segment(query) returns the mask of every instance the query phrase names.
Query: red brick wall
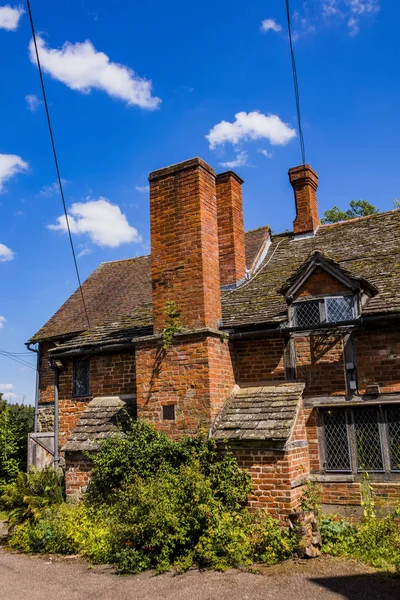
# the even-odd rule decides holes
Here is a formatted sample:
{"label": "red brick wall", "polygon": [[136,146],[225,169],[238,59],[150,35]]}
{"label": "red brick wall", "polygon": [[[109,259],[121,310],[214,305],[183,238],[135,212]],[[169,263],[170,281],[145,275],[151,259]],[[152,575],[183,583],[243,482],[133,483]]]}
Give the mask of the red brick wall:
{"label": "red brick wall", "polygon": [[297,379],[305,379],[306,388],[303,395],[307,396],[332,395],[344,395],[346,391],[345,368],[343,354],[343,342],[341,336],[335,336],[327,334],[322,336],[304,336],[295,338]]}
{"label": "red brick wall", "polygon": [[256,382],[285,379],[284,352],[284,341],[280,338],[263,338],[265,339],[246,340],[235,342],[236,362],[235,368],[237,381],[241,384],[246,384]]}
{"label": "red brick wall", "polygon": [[43,342],[39,344],[39,367],[40,373],[39,382],[40,400],[40,404],[50,403],[54,403],[54,371],[50,367],[48,361],[49,356],[48,353],[51,348],[55,345],[50,342]]}
{"label": "red brick wall", "polygon": [[219,258],[220,272],[220,281],[221,285],[233,284],[239,281],[244,277],[246,269],[245,244],[242,199],[242,180],[234,173],[230,171],[216,176],[216,184],[218,225]]}
{"label": "red brick wall", "polygon": [[65,479],[66,493],[69,497],[74,496],[78,497],[86,491],[91,478],[93,466],[92,461],[80,453],[74,452],[72,453],[67,453],[65,463]]}
{"label": "red brick wall", "polygon": [[[185,434],[197,434],[200,428],[208,429],[224,402],[229,397],[234,385],[233,367],[228,340],[204,334],[196,337],[188,336],[175,338],[173,345],[164,353],[155,343],[145,343],[137,349],[137,394],[138,418],[153,422],[158,429],[175,438]],[[176,420],[162,420],[162,405],[175,404]]]}
{"label": "red brick wall", "polygon": [[349,289],[323,269],[318,266],[296,293],[295,298],[306,297],[324,294],[331,294],[350,291]]}
{"label": "red brick wall", "polygon": [[165,321],[165,308],[167,301],[175,301],[180,312],[182,324],[189,329],[206,327],[217,328],[221,315],[217,213],[215,178],[215,172],[200,159],[193,159],[152,173],[149,178],[150,186],[151,251],[152,267],[153,309],[154,328],[157,333],[163,328]]}
{"label": "red brick wall", "polygon": [[394,392],[400,392],[400,329],[396,330],[368,331],[360,332],[355,335],[356,355],[359,387],[360,393],[365,393],[368,384],[373,383],[379,383],[381,392],[387,393]]}
{"label": "red brick wall", "polygon": [[98,396],[132,394],[136,393],[136,381],[135,358],[134,353],[115,354],[92,356],[90,360],[90,396],[83,398],[72,398],[72,360],[68,361],[60,372],[59,381],[59,442],[60,448],[64,445],[86,407],[91,399]]}

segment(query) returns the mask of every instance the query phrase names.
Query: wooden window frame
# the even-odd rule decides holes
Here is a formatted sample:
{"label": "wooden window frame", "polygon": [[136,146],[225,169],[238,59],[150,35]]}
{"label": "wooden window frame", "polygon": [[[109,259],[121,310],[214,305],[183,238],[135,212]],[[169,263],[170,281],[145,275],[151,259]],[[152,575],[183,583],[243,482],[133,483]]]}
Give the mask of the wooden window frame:
{"label": "wooden window frame", "polygon": [[[337,298],[352,297],[353,301],[351,306],[352,312],[352,319],[356,319],[359,314],[359,301],[357,295],[350,293],[341,292],[329,294],[330,295],[323,294],[305,298],[299,298],[292,303],[289,308],[289,321],[292,326],[296,327],[298,326],[297,322],[296,309],[297,306],[309,302],[319,302],[319,307],[320,319],[319,324],[328,323],[340,323],[344,321],[328,321],[327,318],[328,313],[327,308],[327,300]],[[317,325],[310,325],[310,327],[314,327]]]}

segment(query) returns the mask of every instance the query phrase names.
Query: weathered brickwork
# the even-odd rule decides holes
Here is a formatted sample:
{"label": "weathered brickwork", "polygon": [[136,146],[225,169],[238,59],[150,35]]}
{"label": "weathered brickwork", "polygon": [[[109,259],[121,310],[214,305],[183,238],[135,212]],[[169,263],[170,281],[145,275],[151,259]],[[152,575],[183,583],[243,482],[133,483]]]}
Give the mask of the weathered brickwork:
{"label": "weathered brickwork", "polygon": [[379,383],[381,393],[400,392],[400,329],[394,330],[387,330],[357,333],[355,338],[359,389],[361,393],[365,393],[368,384]]}
{"label": "weathered brickwork", "polygon": [[188,329],[207,327],[217,328],[221,317],[220,281],[219,274],[217,214],[215,172],[200,159],[192,159],[178,165],[150,173],[151,239],[151,248],[153,299],[153,318],[155,332],[161,331],[165,322],[165,308],[168,301],[174,301],[179,309],[181,323]]}
{"label": "weathered brickwork", "polygon": [[[177,337],[171,347],[164,353],[158,343],[146,342],[137,349],[137,394],[138,418],[153,422],[159,430],[164,431],[173,437],[179,437],[183,434],[195,434],[199,432],[199,428],[208,429],[235,385],[229,344],[226,339],[206,334]],[[171,404],[175,405],[175,420],[163,420],[162,406]]]}
{"label": "weathered brickwork", "polygon": [[326,295],[344,292],[349,292],[348,288],[331,275],[321,268],[316,268],[312,274],[308,278],[299,289],[295,295],[295,298],[300,298],[316,296],[322,294]]}
{"label": "weathered brickwork", "polygon": [[299,336],[295,338],[297,378],[305,381],[306,387],[304,393],[305,396],[340,395],[345,395],[346,391],[345,376],[345,369],[343,353],[343,341],[341,336],[336,336],[329,334],[317,336]]}
{"label": "weathered brickwork", "polygon": [[242,181],[234,172],[231,171],[217,175],[216,182],[218,229],[220,280],[221,285],[226,285],[233,284],[241,280],[245,276],[246,266],[245,243],[242,201]]}
{"label": "weathered brickwork", "polygon": [[318,185],[318,177],[314,170],[308,165],[303,165],[289,170],[289,178],[294,190],[296,207],[296,218],[294,222],[294,234],[304,234],[314,231],[320,224],[318,213],[318,207],[316,193]]}
{"label": "weathered brickwork", "polygon": [[243,340],[235,343],[236,357],[237,360],[235,369],[237,381],[241,384],[245,384],[273,380],[281,380],[285,379],[285,370],[283,353],[284,351],[284,341],[280,338],[263,338],[265,339]]}
{"label": "weathered brickwork", "polygon": [[40,401],[41,404],[49,403],[54,403],[54,371],[50,368],[49,361],[49,351],[55,344],[42,342],[39,346],[39,371],[40,375],[39,379]]}
{"label": "weathered brickwork", "polygon": [[90,360],[90,396],[82,398],[72,398],[72,360],[66,361],[59,377],[59,444],[61,448],[65,443],[91,399],[98,396],[134,394],[136,390],[136,379],[135,356],[131,351],[127,353],[92,356]]}
{"label": "weathered brickwork", "polygon": [[71,498],[80,496],[86,491],[90,481],[93,468],[93,464],[92,461],[82,454],[74,452],[75,453],[67,453],[65,463],[65,478],[66,494]]}

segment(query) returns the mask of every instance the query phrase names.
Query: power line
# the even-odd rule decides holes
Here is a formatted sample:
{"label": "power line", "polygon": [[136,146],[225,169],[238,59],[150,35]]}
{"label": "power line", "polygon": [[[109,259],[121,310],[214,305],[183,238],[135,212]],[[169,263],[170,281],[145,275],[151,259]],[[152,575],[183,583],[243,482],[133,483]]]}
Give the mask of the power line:
{"label": "power line", "polygon": [[294,52],[293,48],[291,27],[290,6],[289,0],[286,0],[286,8],[289,40],[292,68],[294,87],[296,103],[297,115],[299,134],[302,162],[303,166],[306,162],[305,155],[305,146],[301,122],[301,118],[300,103],[298,82],[296,64]]}
{"label": "power line", "polygon": [[41,86],[48,126],[57,175],[60,192],[65,216],[70,244],[80,291],[85,314],[89,329],[90,327],[90,322],[86,305],[83,292],[76,256],[71,232],[69,222],[61,177],[59,167],[50,117],[43,77],[37,44],[34,23],[31,9],[30,0],[26,0],[31,28],[40,79]]}
{"label": "power line", "polygon": [[10,359],[19,364],[32,369],[36,371],[36,367],[35,367],[29,363],[21,359],[15,357],[7,353],[0,350],[0,356],[3,356]]}

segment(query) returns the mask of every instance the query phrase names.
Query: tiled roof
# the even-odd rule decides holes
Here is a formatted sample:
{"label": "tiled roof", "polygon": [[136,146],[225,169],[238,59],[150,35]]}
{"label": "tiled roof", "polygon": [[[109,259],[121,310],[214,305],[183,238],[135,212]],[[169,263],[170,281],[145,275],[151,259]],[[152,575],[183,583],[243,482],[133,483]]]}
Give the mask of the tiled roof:
{"label": "tiled roof", "polygon": [[400,209],[388,212],[328,225],[321,226],[314,237],[294,239],[292,234],[283,234],[275,236],[261,267],[251,280],[236,289],[223,294],[223,326],[233,326],[263,323],[279,322],[285,320],[287,315],[287,306],[284,298],[279,291],[283,285],[301,266],[314,251],[318,250],[333,260],[350,273],[368,281],[377,288],[378,292],[368,303],[364,310],[364,314],[371,314],[400,311],[400,253],[399,249],[400,233]]}
{"label": "tiled roof", "polygon": [[[141,257],[111,262],[103,263],[87,278],[82,287],[91,325],[90,329],[79,341],[89,343],[91,335],[98,342],[103,335],[107,336],[111,326],[121,321],[121,327],[125,329],[125,324],[128,320],[131,327],[138,328],[138,335],[144,335],[139,332],[139,327],[152,327],[151,301],[152,303],[150,255]],[[39,331],[31,338],[31,342],[82,332],[88,329],[80,292],[78,289]],[[269,227],[262,227],[256,230],[249,231],[245,236],[246,252],[246,263],[249,269],[257,257],[268,236]]]}
{"label": "tiled roof", "polygon": [[[147,324],[152,325],[151,308],[151,286],[150,255],[136,258],[103,263],[89,276],[83,284],[83,291],[90,321],[91,328],[103,325],[110,322],[116,322],[124,318],[133,316],[139,307],[147,307],[148,315]],[[33,342],[40,340],[58,337],[87,330],[88,326],[82,304],[82,298],[78,289],[38,332],[29,340]],[[143,314],[141,313],[138,326],[143,325]]]}
{"label": "tiled roof", "polygon": [[213,435],[216,440],[228,439],[232,441],[270,440],[284,443],[289,439],[295,420],[305,383],[299,382],[284,382],[258,387],[240,388],[226,405],[217,421]]}
{"label": "tiled roof", "polygon": [[82,414],[76,426],[61,451],[75,451],[79,452],[99,450],[101,441],[118,432],[128,421],[130,417],[135,417],[136,407],[134,396],[113,396],[109,397],[97,397],[92,400]]}
{"label": "tiled roof", "polygon": [[[287,315],[287,304],[279,290],[317,249],[353,276],[366,280],[377,288],[378,293],[370,299],[364,310],[364,315],[400,311],[400,254],[399,250],[400,230],[400,209],[339,223],[321,226],[314,237],[296,238],[290,233],[273,236],[271,245],[259,269],[250,279],[236,289],[224,292],[222,296],[223,325],[227,327],[266,323],[278,323],[284,321]],[[150,256],[101,264],[84,283],[83,288],[92,328],[79,341],[89,342],[92,335],[95,342],[112,339],[119,326],[123,329],[130,327],[140,335],[140,327],[152,327]],[[78,289],[30,341],[35,341],[81,333],[88,329]],[[259,259],[270,228],[262,227],[246,234],[246,265],[250,267]]]}

